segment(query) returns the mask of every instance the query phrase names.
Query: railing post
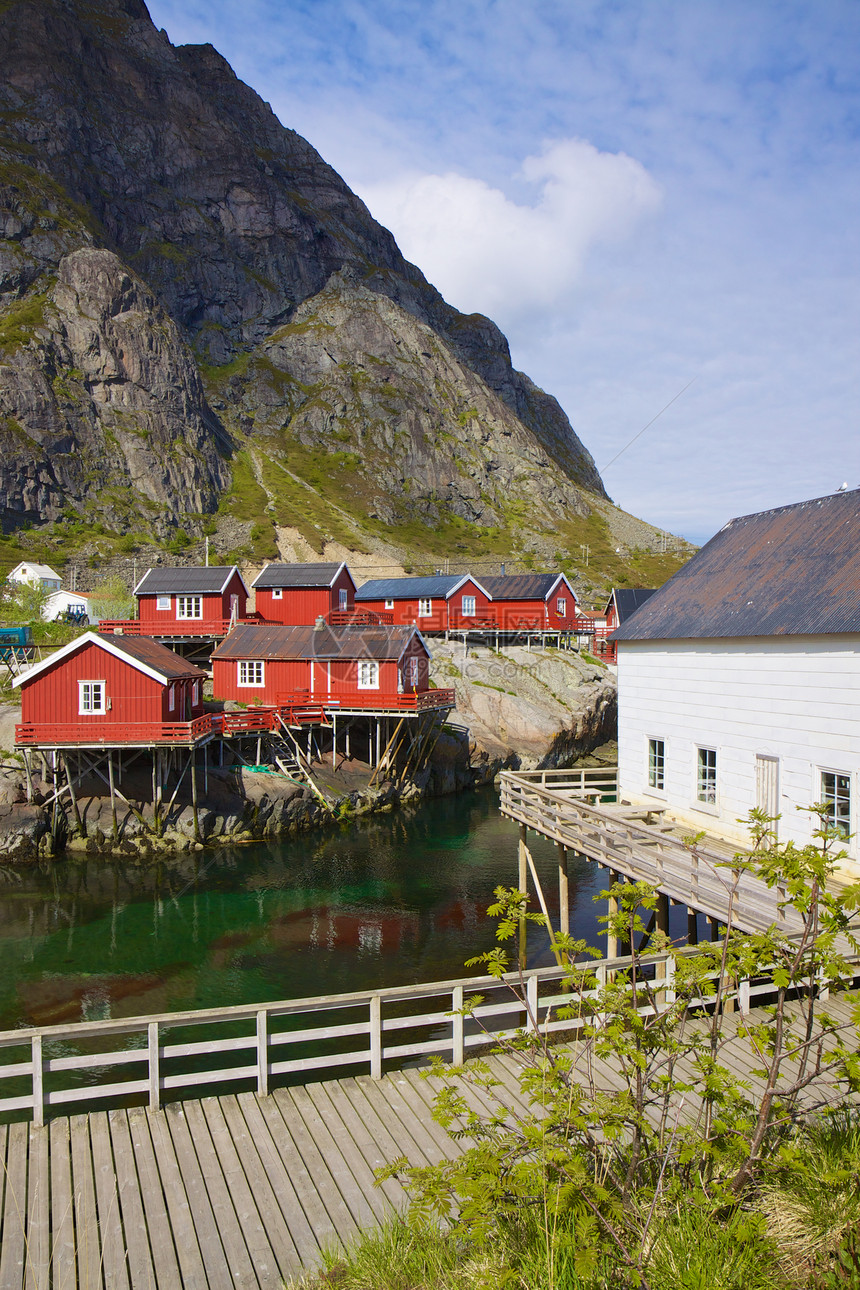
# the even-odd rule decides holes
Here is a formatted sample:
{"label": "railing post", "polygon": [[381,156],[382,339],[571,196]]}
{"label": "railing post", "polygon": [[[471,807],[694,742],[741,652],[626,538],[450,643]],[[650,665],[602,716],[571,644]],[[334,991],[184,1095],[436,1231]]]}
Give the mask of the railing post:
{"label": "railing post", "polygon": [[382,1035],[381,996],[377,994],[370,997],[369,1027],[370,1039],[370,1074],[372,1079],[379,1081],[382,1077]]}
{"label": "railing post", "polygon": [[535,1033],[539,1033],[538,998],[538,979],[535,974],[527,979],[527,999],[530,1015],[528,1028]]}
{"label": "railing post", "polygon": [[664,997],[666,1004],[673,1004],[676,1000],[675,980],[676,976],[676,959],[673,954],[667,958],[665,965],[665,988]]}
{"label": "railing post", "polygon": [[739,1011],[743,1014],[749,1013],[750,1005],[750,980],[747,978],[738,982],[737,1001]]}
{"label": "railing post", "polygon": [[33,1035],[31,1042],[33,1116],[33,1125],[41,1128],[44,1123],[44,1101],[42,1035]]}
{"label": "railing post", "polygon": [[264,1008],[257,1011],[256,1020],[257,1060],[258,1069],[257,1076],[257,1090],[258,1096],[267,1096],[269,1092],[268,1077],[269,1073],[268,1064],[268,1013]]}
{"label": "railing post", "polygon": [[159,1036],[159,1024],[156,1020],[148,1023],[148,1066],[149,1088],[149,1110],[153,1112],[160,1110],[160,1059]]}
{"label": "railing post", "polygon": [[464,987],[460,985],[454,987],[452,991],[452,1010],[454,1014],[452,1021],[452,1064],[456,1066],[463,1066],[465,1059],[465,1046],[464,1039],[465,1019],[462,1013],[464,1002]]}

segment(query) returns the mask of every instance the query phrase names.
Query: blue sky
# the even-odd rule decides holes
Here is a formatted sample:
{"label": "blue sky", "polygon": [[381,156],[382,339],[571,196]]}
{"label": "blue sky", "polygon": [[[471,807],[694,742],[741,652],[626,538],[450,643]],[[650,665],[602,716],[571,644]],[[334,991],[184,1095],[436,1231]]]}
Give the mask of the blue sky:
{"label": "blue sky", "polygon": [[[459,309],[489,313],[508,335],[515,364],[558,398],[604,474],[607,489],[619,506],[694,541],[704,540],[732,516],[860,485],[860,4],[853,0],[647,0],[242,0],[151,0],[150,13],[175,44],[210,41],[272,106],[281,121],[306,137],[394,233],[402,249]],[[654,415],[689,384],[686,390],[631,447],[607,465]]]}

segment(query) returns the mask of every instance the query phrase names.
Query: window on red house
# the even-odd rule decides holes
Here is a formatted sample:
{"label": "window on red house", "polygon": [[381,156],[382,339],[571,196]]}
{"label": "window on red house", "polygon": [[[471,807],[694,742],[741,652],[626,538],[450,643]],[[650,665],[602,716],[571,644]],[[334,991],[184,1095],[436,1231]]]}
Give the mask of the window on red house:
{"label": "window on red house", "polygon": [[260,660],[238,661],[238,687],[262,686],[264,682],[264,662]]}
{"label": "window on red house", "polygon": [[202,619],[203,615],[202,602],[202,596],[177,596],[177,619]]}
{"label": "window on red house", "polygon": [[348,606],[348,591],[344,587],[339,590],[339,607],[341,611],[346,610]]}
{"label": "window on red house", "polygon": [[106,712],[105,681],[79,681],[79,714],[84,715],[102,714]]}
{"label": "window on red house", "polygon": [[557,614],[562,617],[566,616],[567,606],[566,598],[557,598]]}

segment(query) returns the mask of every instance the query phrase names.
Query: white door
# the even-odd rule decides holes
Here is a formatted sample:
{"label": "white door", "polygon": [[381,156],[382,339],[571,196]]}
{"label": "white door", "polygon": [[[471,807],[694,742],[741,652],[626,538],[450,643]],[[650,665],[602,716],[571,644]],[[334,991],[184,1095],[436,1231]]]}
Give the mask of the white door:
{"label": "white door", "polygon": [[[756,755],[756,807],[766,813],[768,817],[773,818],[779,814],[779,802],[778,779],[779,762],[776,757],[765,755]],[[778,827],[775,823],[771,827],[775,833]]]}
{"label": "white door", "polygon": [[231,594],[230,602],[231,604],[231,622],[236,624],[239,614],[239,598],[238,594]]}

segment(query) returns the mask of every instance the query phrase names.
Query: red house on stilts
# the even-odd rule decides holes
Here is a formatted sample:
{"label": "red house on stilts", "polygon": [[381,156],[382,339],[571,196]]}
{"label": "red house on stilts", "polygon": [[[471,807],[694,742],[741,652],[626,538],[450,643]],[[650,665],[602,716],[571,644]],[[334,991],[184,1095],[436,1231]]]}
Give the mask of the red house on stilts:
{"label": "red house on stilts", "polygon": [[340,615],[353,615],[355,606],[355,582],[345,563],[272,563],[265,566],[252,585],[255,591],[256,614],[263,622],[290,625],[313,625],[319,616],[337,624]]}

